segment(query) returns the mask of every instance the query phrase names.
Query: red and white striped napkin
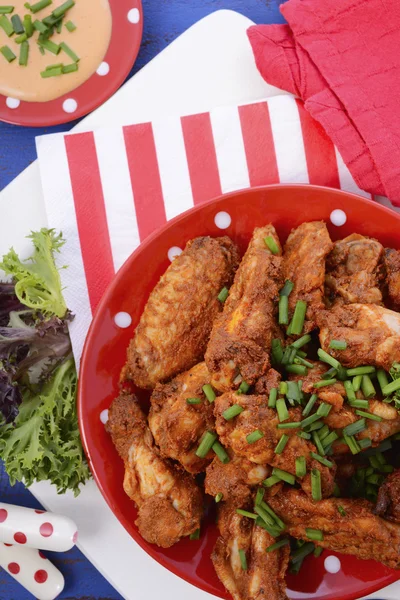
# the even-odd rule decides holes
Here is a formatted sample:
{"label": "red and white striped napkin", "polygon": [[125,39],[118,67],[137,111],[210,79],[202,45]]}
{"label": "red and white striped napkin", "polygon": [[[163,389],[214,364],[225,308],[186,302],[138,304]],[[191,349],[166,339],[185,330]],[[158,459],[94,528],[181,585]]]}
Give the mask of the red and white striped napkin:
{"label": "red and white striped napkin", "polygon": [[70,328],[75,358],[79,362],[86,334],[98,302],[116,272],[141,241],[171,218],[196,205],[233,190],[274,183],[309,183],[335,187],[369,196],[357,187],[342,159],[322,128],[306,112],[301,102],[290,96],[278,96],[253,104],[218,108],[206,113],[83,133],[55,134],[39,137],[36,141],[44,196],[49,225],[62,231],[67,241],[61,252],[60,265],[69,265],[61,272],[67,305],[76,316]]}

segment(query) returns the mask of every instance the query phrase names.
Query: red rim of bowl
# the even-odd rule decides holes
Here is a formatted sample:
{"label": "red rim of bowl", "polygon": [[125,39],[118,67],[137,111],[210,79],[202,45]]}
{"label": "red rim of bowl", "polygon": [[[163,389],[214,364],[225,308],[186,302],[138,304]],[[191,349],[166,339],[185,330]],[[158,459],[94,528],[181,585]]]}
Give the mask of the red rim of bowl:
{"label": "red rim of bowl", "polygon": [[[59,125],[83,117],[98,107],[114,94],[126,79],[138,55],[142,38],[143,28],[143,13],[141,0],[109,0],[113,23],[110,43],[103,61],[110,67],[108,73],[102,76],[96,72],[86,81],[74,90],[54,100],[47,102],[20,102],[16,108],[10,108],[7,104],[7,98],[0,94],[0,121],[16,125],[31,127],[39,127]],[[68,112],[63,109],[64,102],[69,99],[75,101],[77,105],[73,112]],[[131,16],[131,22],[128,17],[129,12]],[[124,52],[120,51],[123,46]]]}
{"label": "red rim of bowl", "polygon": [[[382,205],[378,205],[375,201],[353,193],[323,186],[304,184],[274,184],[272,185],[260,186],[249,189],[243,189],[225,194],[196,206],[173,218],[160,228],[149,235],[129,257],[120,269],[115,277],[108,287],[97,308],[87,334],[81,358],[78,385],[78,397],[77,401],[79,426],[82,443],[93,477],[100,491],[113,513],[138,545],[157,562],[180,578],[204,591],[213,594],[211,587],[207,590],[207,585],[202,586],[197,583],[188,575],[184,572],[178,572],[164,555],[159,553],[157,547],[145,542],[138,532],[136,537],[128,531],[124,524],[121,511],[104,488],[91,462],[89,445],[84,426],[84,408],[82,404],[82,384],[85,365],[93,337],[95,336],[95,324],[97,319],[107,305],[117,284],[117,278],[123,277],[126,272],[131,268],[131,264],[135,259],[136,255],[144,251],[157,238],[162,235],[171,227],[185,220],[189,214],[193,215],[212,205],[217,209],[220,204],[245,192],[249,194],[287,189],[311,190],[325,192],[330,191],[349,200],[354,199],[364,205],[366,212],[372,206],[379,206],[379,210],[393,217],[393,211]],[[383,589],[381,584],[365,583],[366,587],[362,594],[371,594]],[[385,581],[384,586],[389,585],[400,579],[400,573],[393,572]],[[356,600],[360,596],[351,593],[340,596],[340,600]],[[299,594],[297,598],[304,598],[304,594]]]}

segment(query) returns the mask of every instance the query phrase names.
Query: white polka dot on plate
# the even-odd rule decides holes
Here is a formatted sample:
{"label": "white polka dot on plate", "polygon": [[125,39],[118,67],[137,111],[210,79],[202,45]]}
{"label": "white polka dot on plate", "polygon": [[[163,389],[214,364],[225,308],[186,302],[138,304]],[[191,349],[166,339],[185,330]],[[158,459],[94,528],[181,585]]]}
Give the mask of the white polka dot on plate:
{"label": "white polka dot on plate", "polygon": [[232,218],[231,220],[231,216],[226,212],[222,211],[215,215],[214,221],[216,226],[220,229],[224,229],[228,228],[231,224]]}
{"label": "white polka dot on plate", "polygon": [[334,574],[338,573],[341,569],[341,563],[339,559],[335,556],[329,556],[325,559],[324,564],[325,568],[328,573]]}
{"label": "white polka dot on plate", "polygon": [[106,424],[108,420],[109,416],[109,412],[107,408],[100,413],[100,419],[101,423]]}
{"label": "white polka dot on plate", "polygon": [[127,17],[128,17],[129,22],[135,24],[139,23],[140,19],[140,13],[138,9],[136,8],[132,8],[128,13]]}
{"label": "white polka dot on plate", "polygon": [[106,62],[102,62],[99,66],[96,72],[100,76],[105,76],[109,74],[110,68],[109,64]]}
{"label": "white polka dot on plate", "polygon": [[345,212],[340,209],[336,209],[332,211],[330,215],[330,219],[333,225],[337,226],[341,226],[345,224],[347,220],[347,216]]}
{"label": "white polka dot on plate", "polygon": [[182,253],[182,249],[179,247],[173,246],[175,247],[171,247],[168,251],[168,258],[170,261],[171,262],[178,256]]}
{"label": "white polka dot on plate", "polygon": [[125,329],[123,328],[127,328],[131,325],[132,321],[132,317],[126,312],[120,312],[115,315],[114,320],[115,324],[120,328]]}
{"label": "white polka dot on plate", "polygon": [[10,97],[7,97],[6,100],[6,104],[8,108],[13,109],[17,109],[20,105],[20,101],[21,100]]}
{"label": "white polka dot on plate", "polygon": [[70,99],[66,99],[63,104],[63,110],[68,113],[74,113],[76,110],[78,105],[75,99],[69,98]]}

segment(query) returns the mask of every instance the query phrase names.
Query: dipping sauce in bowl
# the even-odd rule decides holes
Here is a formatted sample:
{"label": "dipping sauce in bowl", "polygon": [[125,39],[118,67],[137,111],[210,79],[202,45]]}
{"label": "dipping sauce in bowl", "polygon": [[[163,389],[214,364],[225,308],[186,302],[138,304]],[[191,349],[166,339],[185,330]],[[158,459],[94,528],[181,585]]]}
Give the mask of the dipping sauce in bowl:
{"label": "dipping sauce in bowl", "polygon": [[[112,27],[112,17],[108,0],[73,0],[54,0],[48,5],[49,0],[33,0],[28,9],[24,0],[0,0],[0,90],[0,94],[27,102],[46,102],[62,96],[75,89],[91,77],[102,61],[110,43]],[[59,13],[53,11],[70,6],[61,16],[53,27],[51,22],[56,20]],[[19,33],[13,30],[19,29],[17,15],[24,29]],[[29,21],[35,26],[31,37],[26,34],[31,33]],[[36,12],[37,5],[48,4]],[[2,13],[12,7],[14,11]]]}

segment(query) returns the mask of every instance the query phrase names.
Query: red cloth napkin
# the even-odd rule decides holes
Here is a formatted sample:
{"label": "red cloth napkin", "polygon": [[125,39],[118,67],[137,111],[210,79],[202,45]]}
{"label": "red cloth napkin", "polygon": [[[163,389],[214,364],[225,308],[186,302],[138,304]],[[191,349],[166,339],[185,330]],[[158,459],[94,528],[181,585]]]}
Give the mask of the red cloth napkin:
{"label": "red cloth napkin", "polygon": [[374,194],[388,196],[395,206],[400,206],[400,0],[288,0],[280,9],[289,25],[264,25],[251,27],[248,32],[258,68],[266,81],[301,97],[308,111],[324,128],[338,149],[359,187]]}

